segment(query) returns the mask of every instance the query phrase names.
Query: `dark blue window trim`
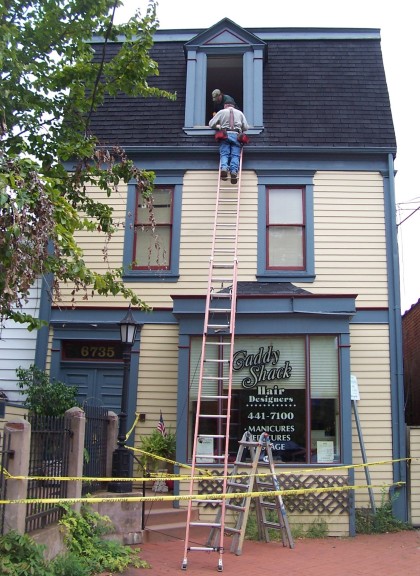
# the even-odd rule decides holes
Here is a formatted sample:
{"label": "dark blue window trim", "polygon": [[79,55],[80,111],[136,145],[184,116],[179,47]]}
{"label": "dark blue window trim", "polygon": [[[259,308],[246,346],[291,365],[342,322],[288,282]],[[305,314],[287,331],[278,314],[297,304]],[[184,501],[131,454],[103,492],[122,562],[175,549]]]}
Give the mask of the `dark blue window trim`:
{"label": "dark blue window trim", "polygon": [[[280,281],[289,282],[313,282],[315,278],[314,237],[314,214],[313,191],[313,176],[283,175],[279,173],[278,175],[263,176],[259,175],[258,180],[258,219],[257,264],[257,279],[266,282],[276,282]],[[306,219],[306,236],[305,240],[306,260],[306,269],[301,271],[279,270],[267,270],[266,265],[266,219],[267,199],[266,186],[295,186],[304,188],[304,204]]]}
{"label": "dark blue window trim", "polygon": [[[263,128],[263,67],[267,48],[265,42],[225,18],[213,27],[195,37],[183,46],[186,53],[187,67],[186,96],[184,130],[188,135],[206,134],[205,109],[207,82],[207,55],[219,55],[242,54],[243,58],[243,111],[254,133],[260,133]],[[213,136],[213,130],[209,133]]]}
{"label": "dark blue window trim", "polygon": [[157,174],[155,180],[155,185],[160,185],[173,186],[174,190],[173,199],[173,221],[171,243],[171,265],[169,269],[165,270],[135,270],[131,269],[134,240],[134,221],[136,210],[136,187],[135,182],[130,182],[127,191],[127,201],[126,218],[124,240],[123,263],[124,269],[123,280],[126,282],[154,282],[158,281],[167,282],[176,282],[179,277],[179,262],[180,240],[182,196],[182,178],[179,176],[174,177],[170,176],[160,176]]}

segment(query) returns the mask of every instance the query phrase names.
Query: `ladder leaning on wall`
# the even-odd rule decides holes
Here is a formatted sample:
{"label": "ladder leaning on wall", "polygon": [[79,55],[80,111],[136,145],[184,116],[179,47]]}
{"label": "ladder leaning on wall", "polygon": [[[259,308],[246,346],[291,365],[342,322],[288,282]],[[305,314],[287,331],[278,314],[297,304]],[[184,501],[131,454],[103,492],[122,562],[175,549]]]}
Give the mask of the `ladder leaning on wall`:
{"label": "ladder leaning on wall", "polygon": [[[206,300],[203,331],[192,456],[191,475],[189,486],[189,495],[198,495],[194,500],[189,499],[186,527],[185,545],[182,569],[187,570],[187,554],[194,551],[218,552],[217,571],[223,571],[224,531],[226,504],[225,498],[210,501],[217,506],[218,523],[192,521],[193,504],[208,503],[208,499],[200,499],[199,490],[200,477],[197,477],[197,465],[204,460],[198,449],[200,441],[209,441],[220,448],[211,455],[211,461],[223,465],[223,495],[227,492],[232,378],[237,288],[237,273],[238,261],[237,256],[240,198],[243,149],[241,149],[237,184],[226,183],[221,177],[221,172],[219,168],[215,215]],[[220,536],[217,546],[196,546],[191,540],[191,527],[219,528]],[[203,402],[210,402],[219,408],[209,415],[203,408]],[[210,428],[216,430],[214,434],[203,433]]]}

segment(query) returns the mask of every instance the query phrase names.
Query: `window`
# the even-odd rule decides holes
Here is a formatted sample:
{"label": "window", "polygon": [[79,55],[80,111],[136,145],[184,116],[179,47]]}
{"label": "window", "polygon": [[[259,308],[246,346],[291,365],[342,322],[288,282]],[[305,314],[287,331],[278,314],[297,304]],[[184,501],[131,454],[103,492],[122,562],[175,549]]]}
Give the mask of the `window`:
{"label": "window", "polygon": [[[307,335],[303,336],[291,336],[237,337],[235,343],[229,455],[233,460],[237,453],[239,441],[245,431],[250,431],[256,441],[262,432],[267,431],[273,443],[273,456],[277,462],[292,463],[336,463],[341,461],[340,433],[339,358],[338,335]],[[190,357],[189,432],[189,455],[191,450],[196,410],[201,346],[201,338],[192,338]],[[205,365],[206,376],[210,376],[209,370],[214,372],[215,380],[206,379],[207,387],[203,392],[206,396],[216,396],[223,392],[223,363],[213,362]],[[198,431],[203,434],[224,434],[223,424],[214,419],[202,420],[207,422],[206,428]],[[217,404],[220,400],[202,400],[201,407],[203,413],[216,414],[223,408]],[[206,446],[206,462],[211,461],[211,454],[221,455],[224,447],[214,438],[212,446]],[[214,346],[215,354],[222,354],[227,347]]]}
{"label": "window", "polygon": [[162,281],[177,282],[179,274],[179,251],[181,220],[182,186],[182,175],[163,175],[156,174],[155,187],[153,194],[153,207],[146,202],[137,190],[134,182],[128,185],[126,217],[124,240],[124,281],[128,282],[145,281],[143,282]]}
{"label": "window", "polygon": [[243,55],[217,56],[208,55],[207,60],[206,115],[206,125],[213,116],[214,107],[214,103],[211,96],[212,91],[218,87],[223,93],[232,96],[240,110],[243,110]]}
{"label": "window", "polygon": [[171,254],[171,244],[173,216],[173,188],[167,187],[156,187],[150,201],[146,201],[137,191],[137,201],[135,221],[133,264],[133,269],[150,269],[152,270],[161,269],[165,270],[170,268]]}
{"label": "window", "polygon": [[258,171],[258,240],[257,263],[257,280],[267,282],[313,282],[315,275],[314,235],[313,180],[314,175],[312,172],[293,175],[287,174],[270,175],[262,171]]}
{"label": "window", "polygon": [[208,123],[212,115],[213,105],[211,93],[216,87],[233,97],[246,116],[251,129],[249,133],[260,133],[263,128],[263,66],[267,48],[265,42],[227,19],[223,19],[219,23],[196,36],[184,45],[187,62],[186,96],[184,129],[187,134],[212,134],[208,128]]}
{"label": "window", "polygon": [[266,235],[267,257],[267,270],[281,269],[298,270],[305,270],[305,220],[302,188],[267,188],[267,212]]}

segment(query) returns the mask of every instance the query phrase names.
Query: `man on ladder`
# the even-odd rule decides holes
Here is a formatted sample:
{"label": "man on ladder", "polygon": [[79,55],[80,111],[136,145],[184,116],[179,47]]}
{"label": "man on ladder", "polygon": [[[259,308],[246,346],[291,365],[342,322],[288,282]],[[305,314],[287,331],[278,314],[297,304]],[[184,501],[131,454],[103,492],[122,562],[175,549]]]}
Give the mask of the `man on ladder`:
{"label": "man on ladder", "polygon": [[236,185],[238,176],[241,146],[249,139],[243,133],[249,129],[248,123],[244,115],[241,111],[234,108],[234,104],[230,103],[226,103],[223,109],[218,112],[209,122],[209,126],[217,130],[215,137],[219,143],[220,159],[220,168],[222,180],[228,180],[228,173],[230,171],[231,183]]}

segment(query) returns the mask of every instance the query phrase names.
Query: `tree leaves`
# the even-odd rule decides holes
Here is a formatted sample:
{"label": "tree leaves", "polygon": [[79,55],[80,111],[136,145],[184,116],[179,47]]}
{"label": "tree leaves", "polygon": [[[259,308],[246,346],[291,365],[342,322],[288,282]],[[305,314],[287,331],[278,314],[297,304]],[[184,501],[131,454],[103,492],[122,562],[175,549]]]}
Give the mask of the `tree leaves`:
{"label": "tree leaves", "polygon": [[[75,232],[95,230],[104,234],[104,245],[115,229],[111,205],[95,201],[88,193],[89,186],[97,186],[109,197],[117,191],[120,184],[135,180],[145,198],[150,197],[153,187],[153,173],[138,169],[121,148],[102,149],[89,129],[90,117],[108,95],[114,95],[122,91],[132,96],[176,98],[171,92],[150,87],[147,80],[158,73],[158,67],[149,54],[157,25],[155,0],[151,0],[144,17],[138,12],[125,24],[114,26],[113,15],[120,0],[9,0],[0,7],[0,75],[2,87],[0,100],[0,319],[11,318],[36,325],[36,320],[21,311],[36,278],[54,276],[51,288],[54,299],[59,298],[61,283],[74,283],[74,295],[83,290],[85,299],[93,291],[103,295],[121,295],[133,304],[144,309],[149,307],[130,289],[126,288],[122,279],[123,271],[110,269],[103,275],[89,269],[83,259],[83,252],[76,240]],[[117,55],[109,54],[108,40],[125,38]],[[95,34],[104,38],[100,53],[94,56],[90,41]],[[71,160],[76,168],[71,174],[64,169],[63,162]]]}

